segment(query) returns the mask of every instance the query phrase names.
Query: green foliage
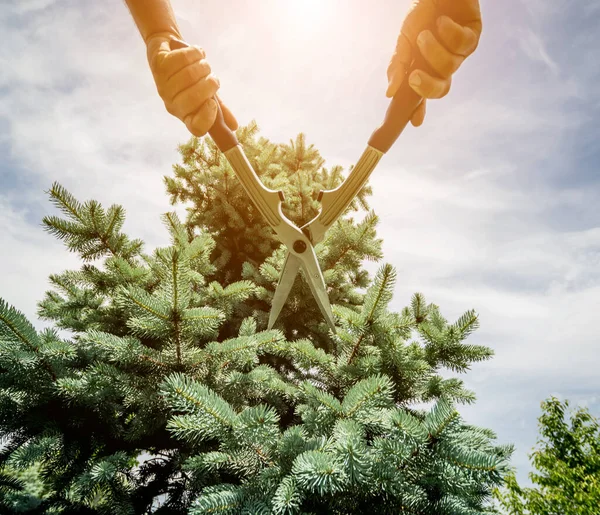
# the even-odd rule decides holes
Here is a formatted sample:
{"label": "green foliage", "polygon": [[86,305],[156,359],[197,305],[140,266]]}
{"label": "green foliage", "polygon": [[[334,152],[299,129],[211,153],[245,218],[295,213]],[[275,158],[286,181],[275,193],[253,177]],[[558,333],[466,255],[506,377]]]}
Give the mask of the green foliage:
{"label": "green foliage", "polygon": [[[40,509],[43,500],[48,497],[49,492],[40,475],[40,467],[38,463],[23,469],[17,469],[5,466],[0,476],[0,513],[6,514],[35,513],[41,513]],[[55,510],[47,509],[44,513],[52,514],[57,513]]]}
{"label": "green foliage", "polygon": [[[242,279],[250,281],[259,289],[254,299],[229,314],[228,319],[236,326],[243,318],[254,316],[261,328],[267,324],[271,296],[282,266],[284,250],[249,199],[228,163],[210,139],[191,138],[187,144],[181,145],[182,163],[174,166],[174,177],[164,177],[172,203],[185,202],[189,204],[186,224],[189,231],[206,231],[214,237],[216,244],[212,255],[216,270],[210,278],[223,287]],[[262,137],[257,137],[259,127],[253,122],[237,131],[237,136],[258,176],[267,187],[283,191],[286,199],[282,207],[285,215],[300,227],[315,217],[320,206],[317,200],[319,191],[336,188],[343,181],[342,168],[337,165],[329,169],[322,166],[324,161],[313,145],[307,145],[303,133],[287,144],[277,145]],[[369,213],[362,221],[356,221],[349,217],[342,219],[331,228],[325,239],[316,249],[332,304],[354,308],[362,303],[362,289],[369,285],[368,274],[362,267],[362,260],[376,260],[381,258],[381,241],[375,238],[376,215]],[[308,337],[319,347],[326,348],[328,341],[327,327],[305,281],[298,279],[276,325],[293,339]],[[366,185],[349,208],[349,212],[368,208],[366,197],[372,192]]]}
{"label": "green foliage", "polygon": [[119,255],[126,260],[137,254],[142,244],[141,240],[129,240],[126,235],[120,232],[125,220],[125,212],[122,206],[113,205],[106,211],[97,201],[91,200],[82,204],[60,185],[55,182],[50,189],[51,202],[65,214],[67,219],[54,216],[48,216],[42,221],[49,232],[64,241],[69,250],[77,252],[84,261],[91,260],[108,254]]}
{"label": "green foliage", "polygon": [[542,404],[542,414],[539,419],[540,436],[537,447],[530,456],[535,470],[529,476],[534,486],[533,488],[520,487],[513,472],[507,476],[505,488],[494,492],[502,507],[511,515],[529,514],[534,515],[551,515],[559,513],[566,515],[596,515],[600,504],[600,423],[584,407],[568,413],[569,403],[552,397]]}
{"label": "green foliage", "polygon": [[315,509],[331,513],[360,513],[362,506],[371,506],[371,510],[409,509],[417,513],[446,513],[477,512],[486,496],[481,483],[499,484],[506,468],[506,459],[511,450],[490,445],[490,436],[460,422],[458,414],[449,402],[442,399],[426,414],[413,415],[394,405],[390,380],[384,376],[375,376],[358,381],[341,401],[307,383],[303,385],[298,408],[303,424],[283,430],[274,411],[265,405],[236,412],[223,398],[182,376],[174,375],[163,383],[164,393],[169,403],[179,412],[170,427],[171,431],[188,442],[198,444],[198,438],[216,438],[219,443],[219,453],[207,452],[188,461],[187,469],[198,478],[206,478],[207,471],[229,472],[237,481],[214,489],[207,486],[194,505],[193,514],[221,511],[228,513],[250,513],[256,503],[270,507],[268,513],[302,513],[302,509]]}
{"label": "green foliage", "polygon": [[[0,459],[0,512],[104,514],[153,513],[418,513],[483,513],[493,487],[501,483],[511,449],[493,445],[494,433],[464,424],[454,405],[475,400],[458,377],[442,378],[441,368],[463,373],[474,363],[491,357],[491,349],[463,342],[477,326],[477,315],[469,311],[451,325],[420,293],[399,314],[389,309],[397,273],[390,265],[383,265],[372,280],[361,263],[381,258],[381,242],[376,237],[377,216],[367,208],[368,185],[316,248],[339,329],[334,336],[328,329],[305,281],[297,281],[273,331],[264,331],[285,251],[252,205],[225,159],[210,140],[192,139],[180,148],[182,162],[165,182],[172,201],[189,203],[186,221],[169,212],[161,219],[172,240],[168,246],[145,253],[142,243],[122,233],[125,214],[121,205],[104,209],[97,201],[80,202],[57,183],[48,192],[63,216],[46,216],[43,225],[82,259],[82,268],[54,274],[37,313],[55,327],[38,332],[20,312],[0,299],[0,436],[6,441]],[[258,137],[256,124],[238,129],[238,137],[265,186],[286,192],[285,214],[300,225],[318,213],[318,191],[335,188],[343,179],[341,167],[324,168],[320,154],[302,135],[283,146]],[[361,220],[352,217],[359,208],[368,211]],[[417,403],[432,403],[432,409],[417,410]]]}

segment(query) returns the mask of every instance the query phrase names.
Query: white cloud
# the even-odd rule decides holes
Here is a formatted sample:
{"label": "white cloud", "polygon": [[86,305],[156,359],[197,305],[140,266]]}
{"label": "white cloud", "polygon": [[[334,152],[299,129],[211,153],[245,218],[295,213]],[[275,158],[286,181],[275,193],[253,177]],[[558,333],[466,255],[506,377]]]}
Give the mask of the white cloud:
{"label": "white cloud", "polygon": [[541,62],[547,66],[554,76],[558,76],[560,70],[558,64],[551,57],[548,52],[540,34],[539,34],[532,30],[522,30],[518,35],[518,40],[523,51],[530,59]]}
{"label": "white cloud", "polygon": [[[11,11],[15,14],[21,15],[30,14],[36,11],[42,10],[55,4],[60,0],[12,0],[12,4],[11,7]],[[11,0],[7,0],[10,2]]]}

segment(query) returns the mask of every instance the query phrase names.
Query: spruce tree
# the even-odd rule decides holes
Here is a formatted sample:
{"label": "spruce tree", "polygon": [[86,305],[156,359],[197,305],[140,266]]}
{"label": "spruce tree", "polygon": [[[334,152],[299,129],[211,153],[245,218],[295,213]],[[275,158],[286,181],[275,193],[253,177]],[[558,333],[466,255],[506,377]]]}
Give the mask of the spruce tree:
{"label": "spruce tree", "polygon": [[[39,316],[54,326],[38,332],[17,309],[0,300],[0,432],[5,444],[0,451],[0,500],[5,513],[78,513],[82,514],[201,513],[293,514],[356,513],[472,514],[493,512],[488,503],[492,489],[503,481],[512,447],[496,445],[494,432],[465,423],[455,406],[476,399],[458,377],[442,378],[442,368],[461,373],[493,354],[489,348],[464,342],[479,324],[476,312],[468,311],[452,324],[418,292],[400,313],[389,310],[395,278],[394,267],[384,263],[372,279],[362,265],[365,260],[381,260],[381,242],[376,236],[377,216],[369,210],[367,186],[316,249],[336,317],[337,331],[334,335],[325,324],[305,282],[298,279],[273,331],[264,329],[285,251],[254,208],[228,164],[210,140],[193,138],[180,147],[182,161],[165,181],[172,203],[188,203],[186,221],[169,212],[162,217],[172,244],[146,252],[142,241],[123,234],[124,208],[116,205],[106,208],[95,201],[80,202],[58,183],[48,193],[62,215],[45,217],[44,226],[82,259],[81,268],[51,275],[52,288],[39,303]],[[342,167],[325,168],[321,155],[301,134],[288,144],[275,144],[260,136],[255,122],[236,133],[264,185],[285,191],[285,215],[301,226],[318,212],[317,192],[336,187],[343,179]],[[37,487],[33,495],[23,471],[33,471]]]}

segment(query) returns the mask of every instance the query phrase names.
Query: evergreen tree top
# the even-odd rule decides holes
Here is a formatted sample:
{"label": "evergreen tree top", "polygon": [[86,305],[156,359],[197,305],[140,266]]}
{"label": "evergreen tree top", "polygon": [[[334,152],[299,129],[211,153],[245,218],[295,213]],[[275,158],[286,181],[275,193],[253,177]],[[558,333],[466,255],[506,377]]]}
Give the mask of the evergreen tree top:
{"label": "evergreen tree top", "polygon": [[[463,373],[474,363],[492,357],[490,348],[464,343],[479,321],[472,310],[451,324],[419,293],[399,314],[389,310],[396,277],[393,267],[384,263],[371,281],[361,262],[381,259],[381,242],[376,237],[377,216],[370,211],[360,221],[351,217],[359,208],[367,209],[368,186],[316,248],[338,325],[337,334],[329,332],[305,283],[298,280],[274,330],[264,331],[284,252],[247,198],[228,165],[211,142],[193,138],[180,148],[182,162],[165,181],[172,201],[189,203],[185,222],[170,212],[161,219],[172,240],[169,246],[146,252],[142,242],[122,233],[125,211],[120,205],[106,209],[95,201],[79,202],[63,187],[54,183],[48,194],[63,216],[46,216],[43,225],[83,259],[81,268],[51,275],[52,288],[39,304],[39,316],[56,327],[38,333],[19,311],[0,300],[0,432],[9,442],[0,453],[0,497],[12,511],[25,501],[20,471],[33,471],[43,486],[32,501],[39,513],[338,513],[393,512],[449,514],[482,513],[493,486],[500,483],[512,448],[494,445],[494,433],[465,424],[454,405],[475,400],[458,377],[443,379],[441,368]],[[317,192],[337,186],[343,178],[341,167],[324,168],[322,156],[300,135],[288,145],[277,145],[259,136],[255,123],[238,130],[238,136],[265,186],[286,192],[286,216],[301,225],[315,215]],[[432,409],[416,410],[415,403],[432,403]]]}

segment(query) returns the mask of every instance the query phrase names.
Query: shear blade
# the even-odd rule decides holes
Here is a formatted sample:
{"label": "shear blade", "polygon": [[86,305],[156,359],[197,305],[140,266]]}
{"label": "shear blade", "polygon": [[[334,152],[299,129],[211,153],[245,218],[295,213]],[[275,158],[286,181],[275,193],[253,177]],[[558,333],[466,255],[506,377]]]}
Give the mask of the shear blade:
{"label": "shear blade", "polygon": [[306,280],[321,312],[331,329],[335,332],[335,327],[334,318],[329,301],[323,276],[317,260],[314,249],[311,245],[306,251],[302,258],[288,252],[272,302],[272,306],[269,318],[268,329],[272,328],[278,317],[282,308],[285,303],[293,285],[298,271],[301,266]]}
{"label": "shear blade", "polygon": [[268,328],[270,331],[275,323],[280,313],[282,308],[286,301],[293,285],[300,266],[300,259],[288,251],[272,302],[272,305],[269,317]]}
{"label": "shear blade", "polygon": [[326,290],[324,279],[315,254],[314,247],[310,246],[306,251],[302,258],[300,258],[302,268],[307,281],[314,297],[323,315],[332,331],[335,332],[334,314],[333,315]]}

